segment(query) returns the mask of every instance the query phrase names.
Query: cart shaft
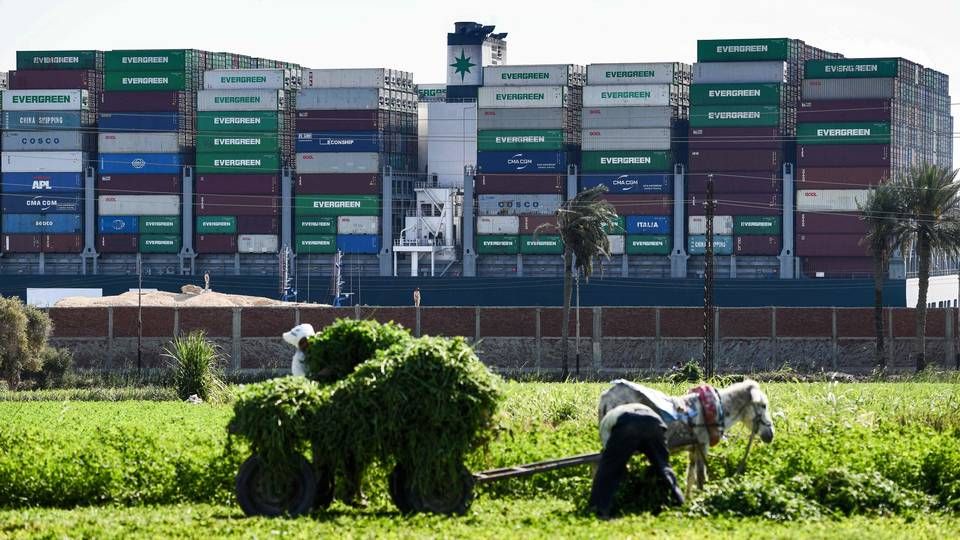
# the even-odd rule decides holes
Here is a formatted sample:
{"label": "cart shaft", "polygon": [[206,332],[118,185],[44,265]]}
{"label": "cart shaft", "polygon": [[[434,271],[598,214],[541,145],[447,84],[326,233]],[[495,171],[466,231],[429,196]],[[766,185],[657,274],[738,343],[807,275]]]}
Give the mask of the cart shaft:
{"label": "cart shaft", "polygon": [[592,453],[550,460],[479,472],[473,475],[476,483],[480,484],[510,478],[529,476],[538,473],[592,463],[600,460],[601,453]]}

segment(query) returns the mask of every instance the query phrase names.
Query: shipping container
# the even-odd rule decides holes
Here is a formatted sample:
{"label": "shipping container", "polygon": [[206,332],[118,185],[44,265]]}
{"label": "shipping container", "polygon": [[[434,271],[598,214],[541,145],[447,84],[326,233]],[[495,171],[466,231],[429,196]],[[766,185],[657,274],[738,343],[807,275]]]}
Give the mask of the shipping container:
{"label": "shipping container", "polygon": [[176,195],[99,195],[98,200],[98,214],[102,215],[159,216],[175,216],[180,214],[180,197]]}
{"label": "shipping container", "polygon": [[799,189],[844,189],[855,188],[859,189],[878,185],[889,180],[891,175],[889,168],[883,167],[804,167],[798,169],[796,173],[796,184]]}
{"label": "shipping container", "polygon": [[285,107],[285,95],[283,90],[261,90],[244,89],[240,90],[201,90],[197,92],[197,112],[220,111],[282,111]]}
{"label": "shipping container", "polygon": [[695,84],[690,86],[690,104],[706,106],[729,105],[778,105],[782,104],[781,83],[765,83],[747,82],[732,84]]}
{"label": "shipping container", "polygon": [[604,63],[602,64],[589,64],[586,69],[588,85],[639,84],[668,84],[674,82],[682,65],[675,63]]}
{"label": "shipping container", "polygon": [[690,150],[689,155],[689,171],[696,172],[752,171],[771,172],[780,171],[783,158],[783,152],[779,150],[748,149],[734,150],[723,149],[725,150]]}
{"label": "shipping container", "polygon": [[4,234],[0,239],[0,248],[3,252],[14,253],[39,253],[42,249],[42,235],[36,234],[31,235],[25,234]]}
{"label": "shipping container", "polygon": [[384,127],[381,122],[383,113],[377,110],[298,110],[296,114],[296,132],[376,131]]}
{"label": "shipping container", "polygon": [[875,78],[873,79],[806,79],[802,81],[801,93],[802,99],[806,101],[822,100],[891,99],[895,97],[895,80],[888,78]]}
{"label": "shipping container", "polygon": [[3,119],[2,126],[3,130],[30,130],[34,129],[51,130],[79,130],[94,122],[94,117],[90,113],[78,111],[50,111],[46,112],[36,111],[5,111],[1,114]]}
{"label": "shipping container", "polygon": [[609,235],[621,235],[625,234],[626,225],[626,221],[624,216],[617,216],[616,219],[610,222],[602,224],[602,229]]}
{"label": "shipping container", "polygon": [[100,131],[109,132],[176,132],[181,128],[180,118],[177,113],[159,112],[150,112],[136,113],[127,112],[123,113],[102,113],[98,115]]}
{"label": "shipping container", "polygon": [[104,72],[104,91],[182,91],[188,89],[184,72],[160,71],[139,72],[127,71],[109,72]]}
{"label": "shipping container", "polygon": [[480,173],[492,174],[503,173],[544,173],[565,174],[567,167],[567,155],[563,152],[537,152],[533,151],[513,152],[498,151],[500,152],[477,152],[477,168]]}
{"label": "shipping container", "polygon": [[109,71],[150,71],[163,70],[184,71],[198,66],[195,63],[199,51],[178,49],[151,49],[147,50],[113,50],[104,52],[104,70]]}
{"label": "shipping container", "polygon": [[[782,215],[781,197],[780,193],[737,193],[719,197],[715,195],[715,215],[736,215],[775,216]],[[702,194],[688,193],[686,208],[688,215],[705,215],[706,211],[705,204],[705,198]]]}
{"label": "shipping container", "polygon": [[842,144],[890,144],[891,128],[890,123],[876,122],[871,123],[853,122],[851,123],[802,123],[797,125],[797,143],[809,145],[824,144],[831,144],[835,145]]}
{"label": "shipping container", "polygon": [[334,254],[337,250],[337,240],[335,235],[298,235],[296,239],[296,252],[299,254]]}
{"label": "shipping container", "polygon": [[476,175],[474,185],[476,193],[480,194],[503,193],[526,194],[544,194],[551,193],[564,194],[566,189],[566,177],[559,175],[537,174],[499,174],[495,175]]}
{"label": "shipping container", "polygon": [[560,108],[570,106],[567,86],[528,86],[523,88],[498,86],[485,86],[479,88],[477,101],[480,108]]}
{"label": "shipping container", "polygon": [[781,243],[779,235],[773,236],[768,235],[766,236],[737,236],[735,239],[735,247],[734,254],[748,256],[775,256],[780,254],[781,250]]}
{"label": "shipping container", "polygon": [[524,235],[519,237],[519,251],[522,254],[539,255],[547,255],[562,254],[564,250],[564,246],[561,237],[558,235],[537,234],[539,235]]}
{"label": "shipping container", "polygon": [[278,236],[274,235],[256,234],[243,234],[238,236],[237,240],[238,250],[239,253],[253,254],[258,253],[274,253],[278,252],[279,241]]}
{"label": "shipping container", "polygon": [[245,195],[279,195],[279,176],[267,174],[205,174],[196,177],[195,184],[195,193],[200,194]]}
{"label": "shipping container", "polygon": [[814,190],[808,189],[799,189],[796,194],[796,208],[798,212],[821,212],[844,211],[858,211],[861,205],[865,203],[869,195],[869,190],[841,189]]}
{"label": "shipping container", "polygon": [[625,217],[626,232],[628,235],[645,234],[667,235],[671,233],[672,227],[672,216],[636,215],[629,215]]}
{"label": "shipping container", "polygon": [[197,252],[203,254],[226,254],[237,253],[238,249],[238,239],[236,235],[230,234],[198,234],[195,238],[195,248]]}
{"label": "shipping container", "polygon": [[[335,235],[337,231],[337,216],[309,216],[297,215],[294,219],[295,231],[299,236],[301,233],[315,235]],[[335,246],[335,240],[332,241]]]}
{"label": "shipping container", "polygon": [[84,198],[77,192],[63,194],[53,193],[34,194],[30,193],[7,193],[3,195],[0,204],[3,213],[18,214],[68,214],[83,213]]}
{"label": "shipping container", "polygon": [[778,126],[782,124],[782,109],[776,105],[712,105],[692,106],[690,110],[690,128],[721,127],[745,127]]}
{"label": "shipping container", "polygon": [[565,140],[564,132],[559,130],[510,129],[512,130],[482,130],[477,133],[477,148],[481,151],[558,151],[563,149]]}
{"label": "shipping container", "polygon": [[294,213],[298,216],[328,216],[357,215],[378,216],[381,212],[380,197],[373,195],[304,195],[300,194],[295,197],[294,206]]}
{"label": "shipping container", "polygon": [[282,69],[216,69],[205,71],[203,75],[203,89],[284,89],[286,85],[287,73]]}
{"label": "shipping container", "polygon": [[616,85],[588,86],[583,88],[583,107],[624,107],[647,106],[666,106],[675,105],[680,97],[672,92],[676,87],[669,84],[649,84],[645,85]]}
{"label": "shipping container", "polygon": [[235,152],[224,154],[215,152],[209,153],[203,153],[197,152],[195,172],[200,175],[209,174],[256,174],[260,175],[280,172],[281,167],[279,153],[242,152]]}
{"label": "shipping container", "polygon": [[590,189],[601,185],[606,187],[608,193],[612,195],[621,194],[639,194],[643,193],[656,194],[665,194],[672,193],[673,189],[674,175],[668,172],[662,173],[589,174],[580,175],[580,184],[581,190]]}
{"label": "shipping container", "polygon": [[7,151],[88,151],[93,149],[93,137],[81,131],[50,130],[52,131],[5,131],[2,135],[2,150]]}
{"label": "shipping container", "polygon": [[609,255],[623,255],[625,252],[625,235],[608,235],[607,237],[609,245]]}
{"label": "shipping container", "polygon": [[[724,235],[715,235],[713,239],[713,251],[715,256],[729,255],[733,254],[734,242],[732,236]],[[707,244],[705,236],[695,235],[687,236],[687,255],[701,256],[706,254],[706,248]]]}
{"label": "shipping container", "polygon": [[746,39],[725,39],[697,40],[697,62],[758,62],[774,60],[789,60],[790,43],[788,38],[750,38]]}
{"label": "shipping container", "polygon": [[796,212],[795,217],[796,231],[800,234],[846,234],[865,235],[868,230],[868,226],[858,213],[814,213]]}
{"label": "shipping container", "polygon": [[519,216],[478,216],[476,222],[476,231],[478,235],[519,235]]}
{"label": "shipping container", "polygon": [[196,233],[202,235],[237,234],[237,216],[198,216],[196,219]]}
{"label": "shipping container", "polygon": [[181,183],[179,175],[146,174],[136,174],[132,175],[101,175],[97,177],[96,187],[98,195],[147,195],[151,194],[168,195],[181,193]]}
{"label": "shipping container", "polygon": [[380,230],[380,218],[376,216],[339,216],[337,223],[337,234],[379,234]]}
{"label": "shipping container", "polygon": [[98,218],[98,234],[139,234],[139,216],[118,216],[100,215]]}
{"label": "shipping container", "polygon": [[730,149],[734,150],[747,148],[752,149],[768,149],[773,150],[782,149],[788,140],[780,134],[780,129],[776,127],[702,127],[689,129],[688,149],[695,150]]}
{"label": "shipping container", "polygon": [[276,216],[254,215],[241,215],[236,217],[238,234],[253,234],[276,235],[280,233],[280,219]]}
{"label": "shipping container", "polygon": [[520,235],[543,234],[558,234],[557,221],[556,215],[521,215],[518,217],[519,231]]}
{"label": "shipping container", "polygon": [[772,83],[781,84],[788,81],[787,63],[780,61],[758,61],[756,62],[700,62],[693,64],[692,80],[694,84],[729,83]]}
{"label": "shipping container", "polygon": [[172,254],[180,252],[181,238],[179,235],[140,235],[138,245],[140,253],[164,253]]}
{"label": "shipping container", "polygon": [[637,150],[625,150],[620,151],[591,151],[582,153],[582,171],[589,173],[595,172],[599,173],[610,172],[657,172],[673,170],[673,157],[671,152],[663,151]]}
{"label": "shipping container", "polygon": [[864,277],[871,276],[873,272],[873,262],[871,257],[801,257],[801,264],[802,272],[804,276],[815,278],[848,277]]}
{"label": "shipping container", "polygon": [[439,102],[441,103],[446,102],[447,93],[446,92],[446,84],[419,84],[417,87],[418,103],[424,103]]}
{"label": "shipping container", "polygon": [[[724,195],[744,193],[782,193],[782,181],[779,171],[764,172],[734,171],[732,172],[724,172],[712,173],[714,178],[714,194],[720,198]],[[708,173],[688,173],[686,176],[688,193],[705,195],[709,178]]]}
{"label": "shipping container", "polygon": [[178,134],[174,132],[160,133],[107,133],[101,132],[98,136],[98,148],[101,153],[123,154],[130,153],[166,153],[175,154],[181,152]]}
{"label": "shipping container", "polygon": [[227,133],[213,134],[205,134],[199,133],[196,139],[196,152],[201,153],[277,153],[281,151],[280,135],[275,133],[241,133],[231,134]]}
{"label": "shipping container", "polygon": [[197,216],[252,215],[275,216],[279,214],[279,198],[275,196],[243,195],[199,194],[195,197],[194,210]]}
{"label": "shipping container", "polygon": [[492,86],[549,86],[553,85],[560,86],[582,86],[584,69],[580,66],[565,64],[558,64],[554,65],[509,65],[487,66],[483,67],[483,80],[485,85]]}
{"label": "shipping container", "polygon": [[43,235],[42,251],[45,253],[80,253],[83,249],[83,237],[80,235]]}
{"label": "shipping container", "polygon": [[102,254],[119,253],[137,253],[139,244],[137,235],[104,235],[97,237],[97,251]]}
{"label": "shipping container", "polygon": [[139,234],[179,234],[181,230],[181,222],[179,216],[160,216],[148,215],[139,218]]}
{"label": "shipping container", "polygon": [[93,93],[98,92],[102,84],[102,77],[96,70],[19,70],[9,72],[8,88],[12,90],[32,90],[41,89],[56,90],[82,89],[90,92],[91,98],[95,97]]}
{"label": "shipping container", "polygon": [[196,127],[198,134],[224,133],[230,135],[236,135],[250,133],[275,133],[281,129],[280,116],[278,112],[250,111],[233,111],[229,112],[198,112],[196,116]]}
{"label": "shipping container", "polygon": [[868,242],[863,241],[863,236],[856,234],[798,234],[796,238],[795,249],[797,256],[827,256],[844,257],[869,256]]}
{"label": "shipping container", "polygon": [[183,109],[193,109],[191,96],[187,93],[175,91],[157,91],[153,92],[104,92],[99,95],[99,111],[105,113],[116,113],[177,112]]}
{"label": "shipping container", "polygon": [[629,255],[669,255],[671,250],[672,242],[670,236],[638,235],[634,236],[628,235],[625,238],[625,253]]}
{"label": "shipping container", "polygon": [[[720,235],[732,235],[734,226],[733,216],[725,215],[715,215],[713,218],[713,234]],[[698,216],[688,216],[687,221],[687,233],[690,235],[706,235],[706,227],[707,221],[705,216],[700,215]]]}
{"label": "shipping container", "polygon": [[381,193],[381,183],[379,174],[298,174],[295,187],[298,194],[362,194],[377,195]]}
{"label": "shipping container", "polygon": [[592,128],[583,130],[581,138],[583,151],[646,150],[662,150],[667,151],[671,149],[672,141],[670,128],[648,128],[622,129]]}
{"label": "shipping container", "polygon": [[336,246],[339,251],[346,255],[353,254],[374,254],[378,253],[380,245],[380,237],[377,235],[338,235],[336,237]]}
{"label": "shipping container", "polygon": [[782,218],[779,216],[760,216],[743,215],[734,217],[733,230],[733,234],[740,236],[773,236],[781,234],[781,224]]}
{"label": "shipping container", "polygon": [[48,215],[36,214],[4,214],[2,218],[2,232],[10,234],[74,234],[82,231],[82,214],[52,214]]}
{"label": "shipping container", "polygon": [[104,174],[179,174],[184,164],[184,155],[177,153],[150,153],[141,152],[137,153],[99,153],[99,173]]}
{"label": "shipping container", "polygon": [[808,60],[805,63],[804,79],[840,79],[863,78],[895,78],[898,74],[898,59],[894,58],[838,58],[834,59]]}
{"label": "shipping container", "polygon": [[84,183],[83,175],[79,173],[3,173],[0,177],[0,190],[4,193],[24,193],[37,194],[50,192],[63,193],[79,192],[83,189]]}
{"label": "shipping container", "polygon": [[296,103],[298,110],[375,110],[387,108],[388,100],[388,90],[376,88],[325,88],[321,89],[305,88],[298,91]]}
{"label": "shipping container", "polygon": [[[304,88],[384,88],[396,84],[395,78],[399,78],[405,81],[413,77],[406,73],[384,68],[351,68],[347,69],[304,69],[302,75]],[[399,72],[400,76],[396,77]]]}
{"label": "shipping container", "polygon": [[68,172],[77,173],[82,173],[88,164],[86,154],[78,151],[70,152],[49,151],[45,152],[4,152],[0,153],[0,169],[5,173],[17,172],[34,173]]}
{"label": "shipping container", "polygon": [[356,152],[375,153],[384,151],[384,143],[382,133],[375,131],[357,131],[353,132],[298,132],[296,140],[296,151],[305,153],[314,152],[322,153],[341,152]]}
{"label": "shipping container", "polygon": [[380,155],[376,153],[369,153],[350,152],[346,153],[296,153],[296,169],[299,174],[349,173],[348,174],[378,173],[380,168]]}
{"label": "shipping container", "polygon": [[872,168],[889,167],[890,163],[890,147],[886,145],[797,145],[797,166],[801,168],[824,167],[868,167]]}
{"label": "shipping container", "polygon": [[544,194],[540,195],[520,194],[479,194],[477,198],[478,215],[518,215],[525,214],[554,215],[561,205],[562,199],[561,195],[552,195]]}
{"label": "shipping container", "polygon": [[21,70],[88,70],[103,69],[103,56],[100,51],[88,50],[67,50],[63,51],[16,51],[16,69]]}
{"label": "shipping container", "polygon": [[611,204],[615,209],[618,215],[624,216],[631,215],[669,215],[673,213],[673,198],[669,195],[644,194],[628,195],[613,195],[605,194],[602,198]]}
{"label": "shipping container", "polygon": [[582,125],[583,129],[602,128],[633,129],[631,128],[667,128],[672,126],[672,121],[676,114],[675,108],[668,106],[655,107],[641,106],[639,107],[584,107],[582,111]]}
{"label": "shipping container", "polygon": [[79,111],[88,110],[90,106],[89,99],[89,94],[86,90],[72,89],[43,89],[39,90],[2,90],[2,110],[7,111]]}
{"label": "shipping container", "polygon": [[519,253],[519,236],[507,235],[478,235],[476,238],[476,252],[480,255],[493,255],[497,254],[506,255]]}
{"label": "shipping container", "polygon": [[513,129],[520,127],[531,130],[554,129],[566,129],[571,123],[571,113],[569,109],[555,108],[529,108],[517,109],[495,108],[482,108],[477,110],[477,129],[481,131]]}
{"label": "shipping container", "polygon": [[800,102],[798,110],[798,122],[889,122],[891,118],[891,101],[884,99],[838,99],[836,100],[808,101]]}

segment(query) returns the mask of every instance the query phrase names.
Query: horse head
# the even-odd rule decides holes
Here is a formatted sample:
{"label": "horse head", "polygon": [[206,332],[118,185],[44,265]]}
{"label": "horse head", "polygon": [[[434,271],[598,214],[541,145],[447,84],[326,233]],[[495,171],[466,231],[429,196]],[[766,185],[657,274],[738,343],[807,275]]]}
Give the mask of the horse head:
{"label": "horse head", "polygon": [[742,421],[748,423],[753,433],[757,434],[764,443],[770,443],[774,436],[774,428],[772,418],[769,409],[769,403],[767,397],[764,392],[760,389],[759,384],[755,381],[748,379],[741,383],[747,385],[749,392],[749,403],[750,409],[748,413],[743,415]]}

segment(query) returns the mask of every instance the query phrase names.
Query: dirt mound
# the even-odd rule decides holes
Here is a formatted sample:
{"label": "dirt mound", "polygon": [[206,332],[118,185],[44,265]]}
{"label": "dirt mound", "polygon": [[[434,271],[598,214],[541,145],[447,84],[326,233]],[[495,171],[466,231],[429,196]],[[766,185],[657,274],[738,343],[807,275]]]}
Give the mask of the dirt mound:
{"label": "dirt mound", "polygon": [[[295,305],[295,303],[284,302],[270,298],[251,296],[226,294],[203,290],[197,287],[184,287],[184,292],[179,293],[158,291],[154,292],[143,292],[141,300],[143,306],[156,307],[251,307]],[[107,296],[98,298],[78,297],[69,297],[59,300],[54,307],[95,307],[138,306],[138,293],[133,291],[114,296]]]}

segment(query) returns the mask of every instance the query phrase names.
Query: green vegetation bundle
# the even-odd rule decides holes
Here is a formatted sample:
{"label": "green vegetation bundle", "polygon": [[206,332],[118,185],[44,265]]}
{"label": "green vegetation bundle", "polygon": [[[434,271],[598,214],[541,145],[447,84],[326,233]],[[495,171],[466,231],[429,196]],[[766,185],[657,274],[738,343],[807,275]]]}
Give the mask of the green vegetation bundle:
{"label": "green vegetation bundle", "polygon": [[175,388],[180,399],[186,399],[192,395],[196,395],[205,401],[218,401],[225,391],[225,386],[219,375],[220,351],[217,345],[207,340],[204,331],[195,331],[186,336],[176,337],[164,351],[164,355],[171,360]]}
{"label": "green vegetation bundle", "polygon": [[25,370],[36,372],[42,368],[43,353],[52,328],[52,324],[48,315],[42,311],[32,306],[24,305],[19,298],[0,298],[0,374],[7,383],[10,390],[16,390],[20,386],[21,373]]}
{"label": "green vegetation bundle", "polygon": [[321,383],[328,384],[339,380],[351,373],[358,365],[373,357],[376,352],[388,348],[397,343],[411,339],[409,332],[401,326],[392,322],[384,324],[370,320],[339,319],[318,334],[309,338],[309,346],[305,355],[305,361],[308,377]]}

